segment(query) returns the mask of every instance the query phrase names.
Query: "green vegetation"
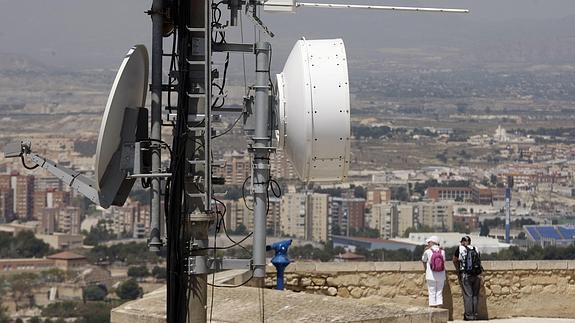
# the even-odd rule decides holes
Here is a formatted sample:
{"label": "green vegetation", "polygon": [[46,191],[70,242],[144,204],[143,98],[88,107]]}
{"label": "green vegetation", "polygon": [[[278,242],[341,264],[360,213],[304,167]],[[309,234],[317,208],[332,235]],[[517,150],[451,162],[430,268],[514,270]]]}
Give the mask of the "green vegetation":
{"label": "green vegetation", "polygon": [[111,309],[121,304],[121,302],[89,302],[85,303],[68,301],[69,302],[61,302],[48,304],[42,311],[42,316],[46,317],[69,318],[80,318],[77,322],[86,323],[105,323],[110,322],[110,313]]}
{"label": "green vegetation", "polygon": [[94,285],[96,286],[89,286],[85,288],[84,293],[84,298],[89,301],[99,301],[104,300],[107,294],[107,292],[103,287]]}
{"label": "green vegetation", "polygon": [[118,244],[110,246],[98,245],[91,249],[86,256],[91,263],[104,262],[122,262],[129,265],[143,265],[147,263],[153,263],[151,264],[159,263],[161,259],[166,257],[166,252],[164,249],[158,254],[150,252],[146,243],[141,243],[131,242],[126,244]]}
{"label": "green vegetation", "polygon": [[145,265],[140,265],[142,266],[137,266],[129,267],[129,268],[127,273],[129,277],[134,278],[143,278],[151,275],[148,269]]}
{"label": "green vegetation", "polygon": [[380,238],[380,233],[378,230],[365,227],[366,228],[357,229],[352,227],[349,231],[350,231],[349,234],[350,236],[359,237],[376,238]]}
{"label": "green vegetation", "polygon": [[167,271],[165,267],[154,266],[151,273],[154,278],[159,279],[166,279],[167,277]]}
{"label": "green vegetation", "polygon": [[[506,219],[497,217],[498,218],[489,219],[485,219],[483,222],[483,226],[485,226],[489,228],[503,228],[505,225],[505,220]],[[531,219],[519,218],[521,219],[516,219],[512,221],[511,222],[510,224],[511,228],[521,228],[525,225],[536,225],[537,223]]]}
{"label": "green vegetation", "polygon": [[352,126],[352,134],[357,138],[365,137],[363,138],[378,138],[385,137],[391,135],[393,131],[390,127],[386,126],[378,126],[374,127],[364,126]]}
{"label": "green vegetation", "polygon": [[236,228],[235,230],[227,229],[228,233],[232,235],[244,235],[248,234],[247,227],[242,223],[240,223]]}
{"label": "green vegetation", "polygon": [[410,197],[409,191],[407,187],[403,186],[395,186],[390,188],[392,201],[393,200],[402,201],[409,201]]}
{"label": "green vegetation", "polygon": [[479,235],[482,236],[488,236],[490,232],[490,230],[489,226],[485,224],[481,224],[480,227],[480,231]]}
{"label": "green vegetation", "polygon": [[314,247],[310,244],[302,246],[293,246],[288,249],[289,257],[295,260],[303,260],[301,259],[310,260],[319,260],[324,262],[333,260],[336,255],[345,253],[345,250],[341,247],[336,247],[334,248],[332,244],[325,245],[327,246],[323,249]]}
{"label": "green vegetation", "polygon": [[21,231],[14,236],[5,232],[0,232],[0,254],[0,258],[41,258],[46,256],[52,252],[48,244],[47,244],[41,240],[37,239],[31,231]]}
{"label": "green vegetation", "polygon": [[[509,248],[498,253],[488,254],[481,254],[482,260],[575,260],[575,243],[567,247],[559,247],[551,246],[543,248],[539,246],[532,247],[525,250],[515,246]],[[394,250],[378,249],[370,251],[360,247],[356,248],[355,253],[365,256],[365,261],[415,261],[419,260],[424,250],[424,245],[416,246],[416,248],[412,251],[405,249]],[[333,247],[329,244],[325,249],[315,248],[309,244],[301,247],[294,246],[289,248],[289,255],[292,260],[308,260],[331,261],[339,254],[346,252],[342,247]],[[449,260],[453,254],[457,247],[446,248],[446,255]]]}
{"label": "green vegetation", "polygon": [[118,287],[116,291],[117,296],[121,299],[124,300],[133,300],[138,298],[143,294],[143,290],[142,289],[139,285],[134,279],[130,279],[121,283]]}
{"label": "green vegetation", "polygon": [[38,274],[32,273],[19,273],[11,277],[8,281],[13,294],[14,299],[17,305],[21,302],[25,300],[29,300],[32,295],[32,289],[38,284],[39,278]]}
{"label": "green vegetation", "polygon": [[356,253],[365,257],[366,261],[415,261],[420,260],[424,250],[424,246],[417,246],[413,252],[406,249],[392,250],[378,249],[370,251],[364,248],[360,247],[356,248]]}
{"label": "green vegetation", "polygon": [[134,200],[139,202],[144,205],[148,205],[150,202],[150,192],[149,190],[139,189],[135,189],[130,192],[130,198]]}
{"label": "green vegetation", "polygon": [[106,229],[106,220],[100,220],[95,227],[91,227],[90,232],[83,231],[84,236],[85,234],[84,244],[89,245],[95,246],[103,242],[112,240],[116,238],[116,235],[110,230]]}
{"label": "green vegetation", "polygon": [[45,270],[40,273],[40,278],[43,282],[48,283],[57,283],[64,282],[66,278],[66,272],[60,269],[56,268],[52,268],[52,269]]}
{"label": "green vegetation", "polygon": [[0,303],[0,323],[7,323],[11,322],[11,320],[7,312],[7,308],[3,306]]}
{"label": "green vegetation", "polygon": [[482,255],[482,259],[487,260],[575,260],[575,243],[566,247],[548,246],[543,248],[539,246],[536,246],[523,250],[518,247],[514,246],[494,254]]}
{"label": "green vegetation", "polygon": [[404,238],[408,238],[410,233],[430,232],[436,232],[437,230],[425,225],[418,227],[411,227],[407,228],[403,235]]}

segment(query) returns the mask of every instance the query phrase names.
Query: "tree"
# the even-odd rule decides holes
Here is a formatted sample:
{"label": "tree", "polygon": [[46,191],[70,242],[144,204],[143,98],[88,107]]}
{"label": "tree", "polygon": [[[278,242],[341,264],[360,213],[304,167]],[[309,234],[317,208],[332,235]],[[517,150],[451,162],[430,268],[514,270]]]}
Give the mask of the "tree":
{"label": "tree", "polygon": [[87,255],[88,260],[92,263],[103,261],[116,262],[123,262],[129,265],[141,265],[149,263],[153,264],[160,262],[160,257],[165,258],[166,256],[166,250],[162,249],[158,254],[149,252],[148,248],[146,243],[142,243],[130,242],[132,243],[121,244],[117,244],[110,246],[98,245],[91,249]]}
{"label": "tree", "polygon": [[401,186],[397,187],[392,187],[391,190],[391,196],[393,200],[406,201],[410,200],[409,199],[409,192],[408,192],[406,187],[404,186]]}
{"label": "tree", "polygon": [[65,301],[63,302],[51,303],[42,309],[42,316],[47,317],[57,317],[59,318],[57,322],[64,322],[63,318],[81,318],[77,321],[84,323],[99,323],[110,322],[110,312],[112,308],[117,306],[119,304],[112,302],[92,302],[85,304],[81,302]]}
{"label": "tree", "polygon": [[354,189],[354,196],[357,198],[363,198],[365,199],[367,195],[367,192],[365,188],[361,186],[356,186]]}
{"label": "tree", "polygon": [[18,305],[23,299],[32,297],[32,290],[37,284],[38,279],[38,275],[33,273],[21,273],[13,275],[9,282],[14,295],[14,299],[18,308]]}
{"label": "tree", "polygon": [[480,236],[488,236],[490,232],[490,229],[488,225],[484,223],[480,225]]}
{"label": "tree", "polygon": [[491,174],[490,179],[491,184],[495,186],[495,184],[496,186],[498,182],[497,177],[495,174]]}
{"label": "tree", "polygon": [[447,161],[448,161],[446,152],[441,153],[435,155],[436,158],[443,163],[447,163]]}
{"label": "tree", "polygon": [[122,282],[118,287],[116,291],[117,296],[121,299],[124,300],[133,300],[138,298],[142,295],[143,291],[142,289],[137,282],[133,279],[129,279],[129,280]]}
{"label": "tree", "polygon": [[105,220],[100,220],[95,227],[91,227],[90,232],[82,231],[86,237],[84,240],[84,244],[89,245],[95,246],[102,242],[111,240],[116,238],[116,235],[112,231],[107,229],[106,226]]}
{"label": "tree", "polygon": [[242,223],[240,223],[236,228],[236,230],[230,230],[231,235],[232,234],[239,235],[245,235],[247,234],[247,230],[246,226]]}
{"label": "tree", "polygon": [[166,279],[167,277],[167,271],[165,267],[154,266],[151,273],[154,278],[159,279]]}
{"label": "tree", "polygon": [[434,232],[434,229],[428,226],[424,225],[423,226],[417,227],[411,227],[407,228],[403,235],[404,238],[408,238],[410,233],[430,232]]}
{"label": "tree", "polygon": [[37,239],[31,231],[21,231],[14,236],[5,232],[0,232],[0,244],[3,248],[0,248],[0,258],[41,258],[49,254],[51,252],[49,245],[41,240]]}
{"label": "tree", "polygon": [[106,290],[100,286],[95,285],[93,286],[89,286],[85,288],[84,293],[84,298],[89,301],[99,301],[104,300],[107,294]]}
{"label": "tree", "polygon": [[0,323],[7,323],[11,322],[11,320],[7,312],[7,308],[3,306],[0,303]]}
{"label": "tree", "polygon": [[57,268],[54,268],[52,269],[45,270],[40,273],[40,277],[44,282],[49,283],[57,283],[64,282],[67,273],[62,270]]}
{"label": "tree", "polygon": [[137,266],[131,267],[129,268],[127,273],[129,277],[136,278],[142,278],[146,277],[150,275],[148,268],[144,265],[141,266]]}

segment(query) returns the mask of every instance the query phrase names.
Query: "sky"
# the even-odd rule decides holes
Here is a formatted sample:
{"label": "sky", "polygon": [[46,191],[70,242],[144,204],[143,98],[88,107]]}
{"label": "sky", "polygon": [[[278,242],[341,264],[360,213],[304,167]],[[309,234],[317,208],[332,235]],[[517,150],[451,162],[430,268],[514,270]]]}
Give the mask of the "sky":
{"label": "sky", "polygon": [[[271,42],[277,47],[278,60],[283,60],[294,42],[300,37],[315,38],[328,38],[341,37],[345,39],[349,55],[362,57],[379,48],[395,48],[458,47],[481,51],[483,47],[514,46],[518,43],[533,47],[549,47],[546,41],[555,39],[558,46],[575,47],[575,0],[491,0],[361,1],[355,0],[348,3],[361,4],[410,5],[432,7],[470,8],[471,13],[467,15],[419,14],[378,11],[314,9],[298,9],[295,14],[266,14],[261,18],[277,35]],[[151,0],[48,0],[0,0],[0,54],[24,55],[42,64],[75,69],[112,68],[120,62],[123,55],[134,43],[150,44],[151,21],[145,12],[151,6]],[[245,20],[246,34],[253,34],[253,30],[247,27],[249,21]]]}

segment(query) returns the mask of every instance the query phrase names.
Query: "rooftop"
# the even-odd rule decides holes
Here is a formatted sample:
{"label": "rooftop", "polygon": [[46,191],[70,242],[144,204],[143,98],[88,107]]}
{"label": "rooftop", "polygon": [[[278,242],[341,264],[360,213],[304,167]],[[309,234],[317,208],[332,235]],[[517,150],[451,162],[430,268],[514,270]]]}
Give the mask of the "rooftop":
{"label": "rooftop", "polygon": [[86,257],[82,255],[76,254],[68,251],[64,251],[56,254],[51,255],[47,257],[48,259],[61,260],[81,260],[86,259]]}

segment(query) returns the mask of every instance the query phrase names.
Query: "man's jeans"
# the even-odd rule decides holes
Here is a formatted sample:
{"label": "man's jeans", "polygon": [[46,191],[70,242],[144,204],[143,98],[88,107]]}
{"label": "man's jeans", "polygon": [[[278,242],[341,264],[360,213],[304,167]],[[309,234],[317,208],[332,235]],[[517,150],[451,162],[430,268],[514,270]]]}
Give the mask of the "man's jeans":
{"label": "man's jeans", "polygon": [[464,306],[465,313],[464,314],[464,319],[476,320],[478,315],[478,303],[480,288],[481,279],[480,276],[463,273],[461,275],[460,282],[463,290]]}

